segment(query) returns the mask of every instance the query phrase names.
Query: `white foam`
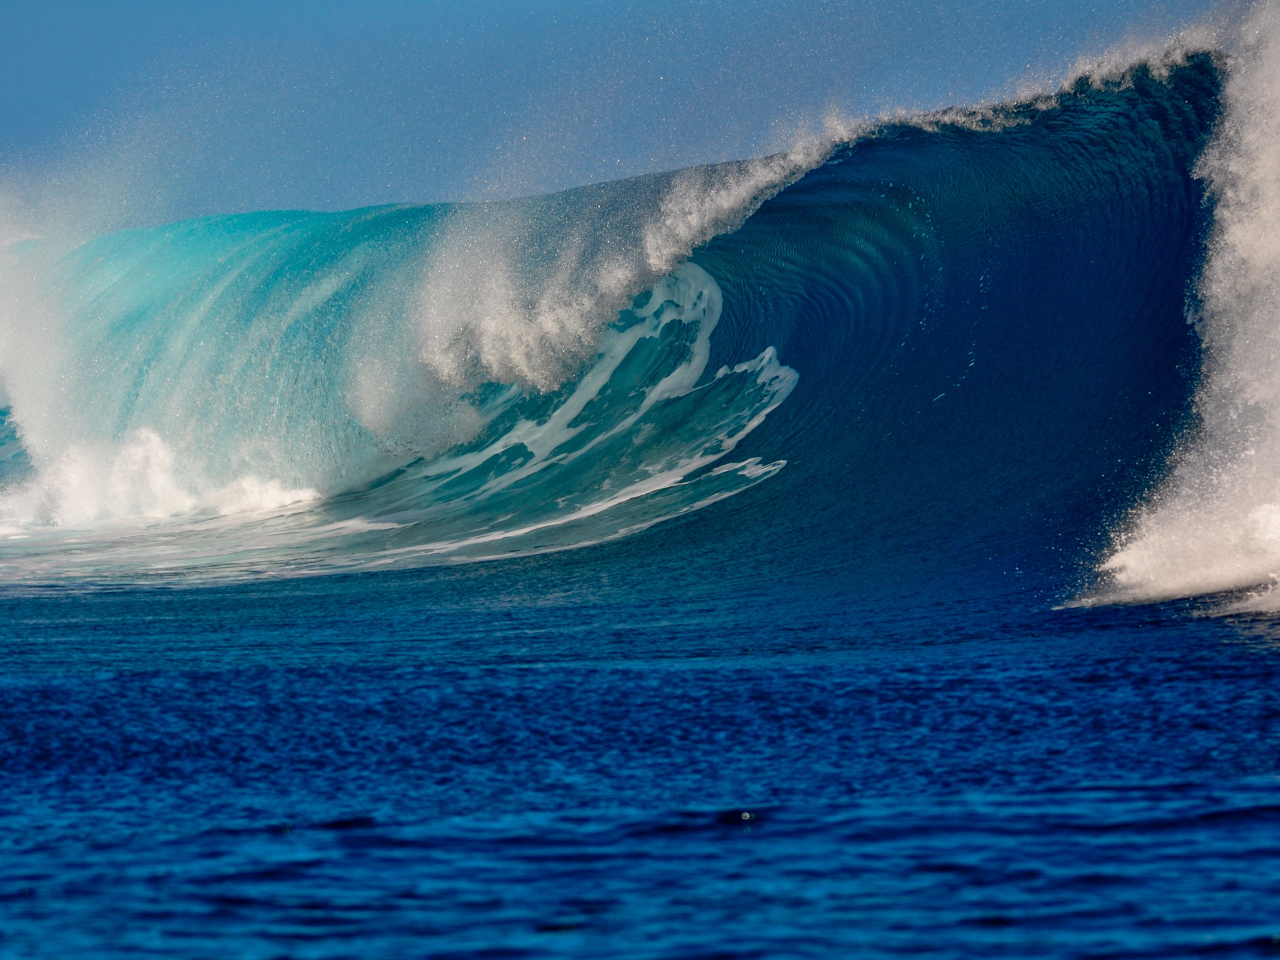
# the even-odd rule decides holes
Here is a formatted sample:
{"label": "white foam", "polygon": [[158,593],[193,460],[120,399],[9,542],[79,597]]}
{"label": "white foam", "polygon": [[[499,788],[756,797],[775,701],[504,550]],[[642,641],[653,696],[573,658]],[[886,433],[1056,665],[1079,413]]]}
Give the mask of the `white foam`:
{"label": "white foam", "polygon": [[317,499],[320,495],[313,489],[290,489],[275,481],[246,476],[220,488],[212,489],[180,464],[173,450],[153,429],[137,429],[119,445],[74,444],[66,449],[52,464],[30,480],[0,494],[0,522],[6,530],[93,525],[108,522],[129,522],[266,512]]}
{"label": "white foam", "polygon": [[820,135],[802,136],[785,152],[754,160],[693,168],[629,183],[602,185],[592,193],[555,195],[530,208],[526,202],[477,205],[455,210],[427,265],[419,299],[419,358],[433,374],[448,384],[466,386],[487,380],[512,383],[542,391],[557,389],[598,351],[603,332],[632,299],[679,265],[697,247],[718,234],[734,230],[767,199],[827,158],[836,144],[851,137],[856,128],[830,119]]}
{"label": "white foam", "polygon": [[610,331],[598,360],[551,416],[541,422],[521,420],[494,443],[471,453],[437,459],[428,469],[428,475],[443,476],[473,469],[491,458],[519,445],[534,455],[528,463],[491,480],[483,490],[484,494],[513,485],[546,467],[550,455],[584,429],[586,424],[576,423],[582,410],[595,398],[640,339],[657,337],[668,323],[698,324],[697,336],[689,357],[665,378],[646,390],[645,398],[636,410],[573,454],[576,459],[610,438],[628,430],[657,402],[688,394],[700,378],[710,356],[710,338],[721,317],[722,294],[718,284],[701,268],[689,262],[657,284],[646,305],[636,312],[640,321],[621,331]]}
{"label": "white foam", "polygon": [[660,215],[645,225],[643,236],[645,263],[653,274],[662,274],[670,270],[691,251],[717,234],[735,229],[766,200],[825,160],[837,143],[851,139],[859,128],[832,117],[827,119],[822,136],[802,137],[786,152],[733,165],[691,168],[680,172],[672,179],[660,202]]}
{"label": "white foam", "polygon": [[[1177,455],[1170,477],[1117,535],[1114,549],[1102,567],[1105,584],[1087,600],[1153,600],[1280,584],[1280,240],[1276,233],[1280,211],[1280,5],[1270,1],[1254,7],[1229,55],[1224,117],[1214,141],[1201,161],[1199,172],[1208,178],[1216,198],[1215,220],[1200,288],[1205,359],[1204,378],[1195,403],[1202,427]],[[1244,605],[1280,609],[1280,592],[1272,589]]]}
{"label": "white foam", "polygon": [[[593,260],[583,254],[584,238],[571,232],[560,238],[550,270],[523,269],[531,257],[533,240],[508,218],[465,212],[457,214],[430,261],[419,299],[419,359],[448,384],[467,386],[485,380],[519,383],[540,390],[554,390],[593,349],[597,335],[634,293],[635,276],[608,253]],[[508,206],[512,220],[521,215]]]}
{"label": "white foam", "polygon": [[[1166,80],[1173,70],[1186,65],[1191,55],[1207,51],[1220,51],[1229,45],[1239,30],[1237,18],[1220,13],[1202,22],[1190,25],[1169,36],[1152,38],[1133,36],[1110,47],[1100,54],[1081,54],[1061,83],[1061,90],[1072,90],[1081,79],[1098,89],[1109,83],[1123,83],[1128,80],[1135,65],[1145,64],[1156,79]],[[1049,92],[1042,88],[1036,92]]]}
{"label": "white foam", "polygon": [[320,499],[320,492],[310,488],[289,488],[275,480],[265,480],[250,476],[241,478],[229,485],[204,495],[200,502],[215,509],[221,516],[268,513]]}

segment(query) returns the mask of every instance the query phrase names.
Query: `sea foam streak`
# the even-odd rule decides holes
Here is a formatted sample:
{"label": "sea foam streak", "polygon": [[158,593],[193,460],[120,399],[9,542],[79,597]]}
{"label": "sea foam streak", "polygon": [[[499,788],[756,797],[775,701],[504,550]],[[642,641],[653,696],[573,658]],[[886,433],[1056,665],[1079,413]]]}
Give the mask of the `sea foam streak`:
{"label": "sea foam streak", "polygon": [[730,495],[775,474],[784,463],[720,462],[793,391],[797,374],[778,362],[773,349],[705,377],[712,335],[721,315],[721,293],[713,278],[690,263],[658,283],[601,336],[599,354],[564,390],[547,393],[491,382],[461,399],[476,425],[472,440],[445,456],[420,457],[361,489],[323,500],[318,492],[247,475],[215,488],[178,464],[178,457],[153,428],[137,428],[116,445],[72,444],[44,470],[23,472],[0,499],[11,542],[0,570],[15,578],[204,570],[224,576],[266,571],[284,573],[491,556],[577,546],[631,532]]}

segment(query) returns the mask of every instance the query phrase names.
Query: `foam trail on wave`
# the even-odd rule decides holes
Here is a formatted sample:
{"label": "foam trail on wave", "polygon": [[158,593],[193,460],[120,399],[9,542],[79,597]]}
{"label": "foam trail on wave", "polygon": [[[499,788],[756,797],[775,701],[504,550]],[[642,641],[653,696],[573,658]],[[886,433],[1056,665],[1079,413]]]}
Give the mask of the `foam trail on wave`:
{"label": "foam trail on wave", "polygon": [[480,435],[488,422],[469,398],[493,382],[548,395],[582,373],[620,312],[710,237],[735,228],[768,198],[822,161],[846,130],[834,128],[773,156],[575,189],[550,196],[492,203],[373,209],[340,214],[267,213],[208,218],[87,238],[54,217],[42,223],[14,207],[0,212],[0,385],[12,399],[11,420],[42,480],[7,499],[3,513],[22,522],[66,523],[164,516],[244,499],[217,493],[241,485],[265,491],[262,502],[343,494],[414,458],[431,459]]}
{"label": "foam trail on wave", "polygon": [[1117,536],[1114,550],[1102,566],[1103,585],[1084,602],[1146,601],[1272,586],[1231,608],[1280,609],[1280,493],[1280,245],[1274,231],[1280,215],[1280,5],[1266,2],[1253,9],[1229,58],[1222,125],[1200,163],[1199,172],[1208,178],[1216,203],[1214,225],[1199,290],[1200,312],[1190,310],[1204,343],[1203,379],[1195,401],[1200,427],[1176,455],[1170,476]]}
{"label": "foam trail on wave", "polygon": [[722,292],[712,275],[687,262],[640,297],[605,330],[594,360],[563,390],[544,394],[511,384],[489,383],[464,400],[478,426],[475,437],[442,455],[413,458],[359,490],[335,497],[248,474],[215,486],[149,427],[137,428],[115,443],[75,443],[34,475],[14,432],[9,410],[0,410],[0,533],[0,578],[32,580],[78,576],[292,574],[497,557],[571,548],[627,535],[733,495],[779,473],[786,461],[763,463],[758,456],[726,464],[727,455],[791,394],[799,377],[769,346],[756,357],[710,371],[711,339],[721,317]]}

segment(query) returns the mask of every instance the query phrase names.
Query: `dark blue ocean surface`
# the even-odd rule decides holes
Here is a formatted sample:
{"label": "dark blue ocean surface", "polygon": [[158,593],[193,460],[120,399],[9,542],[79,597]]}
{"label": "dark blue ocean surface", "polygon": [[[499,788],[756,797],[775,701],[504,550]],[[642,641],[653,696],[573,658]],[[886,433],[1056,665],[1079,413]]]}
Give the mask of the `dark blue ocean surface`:
{"label": "dark blue ocean surface", "polygon": [[[1201,619],[1185,608],[1029,614],[1021,603],[919,612],[898,628],[821,625],[789,613],[781,622],[725,624],[723,601],[625,607],[580,586],[594,564],[587,550],[567,564],[516,562],[465,578],[391,573],[278,587],[20,600],[8,605],[2,697],[4,955],[253,957],[1006,955],[1011,956],[1270,956],[1280,892],[1279,641],[1266,626]],[[490,610],[439,610],[464,583],[492,590]],[[579,581],[557,598],[547,578]]]}
{"label": "dark blue ocean surface", "polygon": [[[634,274],[649,287],[611,328],[600,358],[576,359],[570,339],[549,343],[568,379],[538,386],[534,349],[467,326],[432,363],[499,356],[459,402],[420,386],[366,403],[367,369],[396,384],[398,276],[457,236],[520,235],[528,284],[588,271],[655,208],[676,219],[681,181],[657,177],[506,205],[218,218],[95,240],[59,255],[48,275],[83,339],[59,360],[78,374],[53,405],[11,383],[3,446],[12,536],[0,548],[0,958],[791,957],[876,956],[1169,957],[1280,955],[1280,625],[1262,615],[1225,615],[1222,596],[1153,604],[1079,606],[1128,511],[1163,482],[1176,447],[1195,431],[1203,352],[1192,320],[1214,207],[1194,167],[1220,119],[1223,72],[1207,53],[1164,71],[1143,66],[1030,103],[882,126],[739,200],[745,221],[720,223],[670,279],[648,260]],[[554,236],[595,209],[599,230],[573,236],[585,260],[540,260]],[[316,487],[298,510],[283,494],[240,524],[225,497]],[[112,440],[125,451],[97,474],[85,437]],[[91,501],[74,483],[90,473],[115,497]],[[209,479],[184,488],[165,471],[178,462]],[[280,483],[234,486],[244,467]]]}

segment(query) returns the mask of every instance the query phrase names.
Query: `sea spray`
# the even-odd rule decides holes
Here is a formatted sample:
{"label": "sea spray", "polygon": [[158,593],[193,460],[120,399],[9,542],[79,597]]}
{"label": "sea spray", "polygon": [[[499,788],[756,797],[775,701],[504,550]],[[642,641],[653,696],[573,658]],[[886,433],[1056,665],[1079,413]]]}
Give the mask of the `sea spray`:
{"label": "sea spray", "polygon": [[[1251,588],[1274,583],[1280,578],[1280,245],[1274,231],[1280,220],[1280,29],[1280,6],[1266,3],[1254,9],[1229,57],[1223,121],[1196,171],[1211,183],[1215,220],[1192,317],[1204,341],[1204,373],[1194,406],[1200,424],[1176,455],[1170,477],[1119,533],[1116,549],[1103,565],[1104,584],[1090,599],[1153,600]],[[1271,609],[1280,604],[1280,593],[1271,588],[1236,606]]]}

